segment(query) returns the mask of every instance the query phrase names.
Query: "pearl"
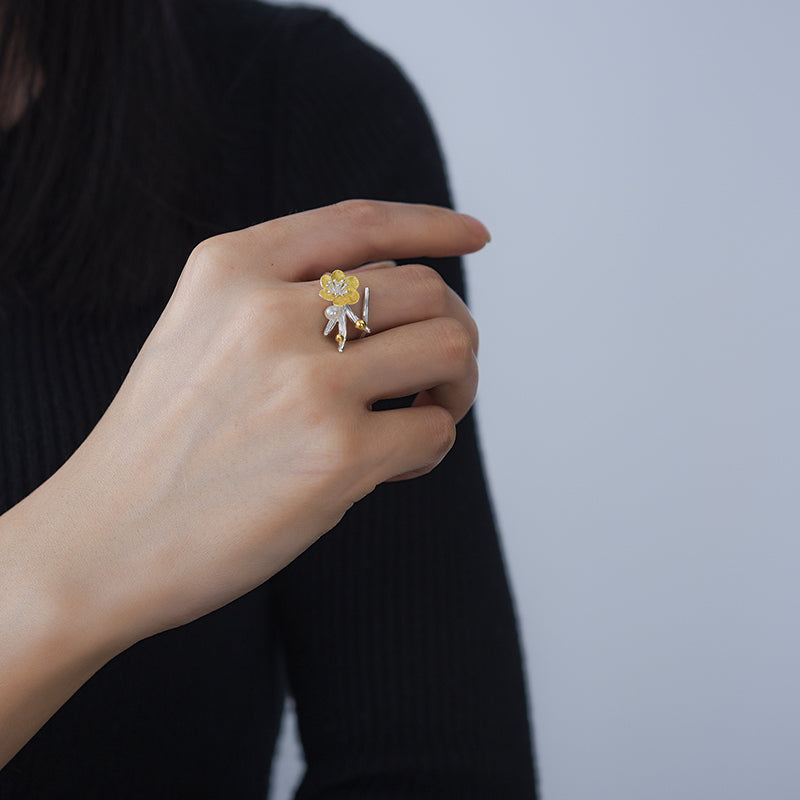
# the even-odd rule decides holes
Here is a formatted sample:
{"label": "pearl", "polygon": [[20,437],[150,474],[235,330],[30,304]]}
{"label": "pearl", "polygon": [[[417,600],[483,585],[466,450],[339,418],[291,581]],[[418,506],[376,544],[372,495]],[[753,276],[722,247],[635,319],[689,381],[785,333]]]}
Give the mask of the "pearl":
{"label": "pearl", "polygon": [[331,305],[326,308],[325,313],[326,317],[331,320],[333,319],[337,319],[339,315],[339,310],[335,305]]}

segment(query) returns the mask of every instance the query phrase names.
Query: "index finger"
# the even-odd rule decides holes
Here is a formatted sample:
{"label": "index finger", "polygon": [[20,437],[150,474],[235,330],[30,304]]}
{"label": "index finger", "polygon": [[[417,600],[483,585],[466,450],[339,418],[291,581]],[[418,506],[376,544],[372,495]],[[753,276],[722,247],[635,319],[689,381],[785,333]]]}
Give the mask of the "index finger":
{"label": "index finger", "polygon": [[265,222],[237,232],[247,244],[247,257],[254,268],[269,268],[270,273],[286,281],[311,280],[332,269],[349,269],[369,261],[429,257],[433,258],[466,254],[481,249],[490,239],[488,230],[475,218],[438,206],[370,200],[348,200],[336,204]]}

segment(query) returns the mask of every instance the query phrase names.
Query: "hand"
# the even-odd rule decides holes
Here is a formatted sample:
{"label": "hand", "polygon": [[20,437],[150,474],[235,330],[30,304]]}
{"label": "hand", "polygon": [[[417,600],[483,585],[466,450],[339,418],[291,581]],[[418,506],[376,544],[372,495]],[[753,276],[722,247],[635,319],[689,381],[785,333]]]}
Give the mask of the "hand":
{"label": "hand", "polygon": [[[371,291],[370,337],[350,339],[340,354],[332,337],[323,337],[326,302],[318,296],[321,273],[387,258],[438,257],[476,251],[489,237],[482,225],[443,208],[352,200],[212,238],[198,245],[187,263],[172,296],[109,409],[81,447],[53,479],[75,535],[70,541],[48,541],[46,532],[38,550],[48,562],[40,565],[63,591],[62,602],[98,616],[94,623],[120,638],[120,649],[139,639],[192,620],[232,600],[268,579],[339,521],[349,507],[383,481],[426,473],[440,461],[454,441],[455,425],[472,404],[477,384],[477,330],[465,306],[431,269],[419,265],[361,268],[359,278]],[[412,408],[374,412],[370,406],[378,399],[404,396],[421,392]]]}

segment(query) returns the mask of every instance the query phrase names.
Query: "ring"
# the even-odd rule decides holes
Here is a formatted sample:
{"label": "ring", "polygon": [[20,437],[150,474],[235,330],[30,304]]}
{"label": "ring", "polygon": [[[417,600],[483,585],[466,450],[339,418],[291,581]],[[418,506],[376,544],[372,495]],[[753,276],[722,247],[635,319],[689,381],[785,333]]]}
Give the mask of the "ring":
{"label": "ring", "polygon": [[360,281],[354,276],[346,276],[342,270],[337,269],[330,273],[326,273],[320,278],[321,290],[318,295],[333,304],[324,310],[328,321],[324,331],[326,336],[338,325],[338,332],[335,338],[338,345],[339,353],[343,351],[347,338],[347,327],[346,322],[348,317],[352,320],[362,337],[371,332],[368,326],[369,306],[369,287],[364,287],[364,298],[362,308],[362,316],[358,317],[350,306],[359,302],[360,296],[358,290]]}

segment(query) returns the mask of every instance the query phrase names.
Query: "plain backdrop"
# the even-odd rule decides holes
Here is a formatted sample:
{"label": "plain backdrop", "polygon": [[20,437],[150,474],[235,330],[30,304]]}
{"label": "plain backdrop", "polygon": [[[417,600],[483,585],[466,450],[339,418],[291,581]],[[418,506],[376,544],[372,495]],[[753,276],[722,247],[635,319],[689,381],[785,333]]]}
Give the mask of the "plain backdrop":
{"label": "plain backdrop", "polygon": [[[440,134],[458,207],[483,219],[494,233],[490,246],[467,261],[471,307],[483,331],[478,419],[518,615],[533,706],[537,756],[544,800],[747,800],[800,798],[800,587],[800,455],[798,355],[800,288],[800,3],[780,0],[438,0],[330,0],[327,5],[399,62],[423,95]],[[302,768],[290,715],[280,743],[272,800],[289,798]]]}

